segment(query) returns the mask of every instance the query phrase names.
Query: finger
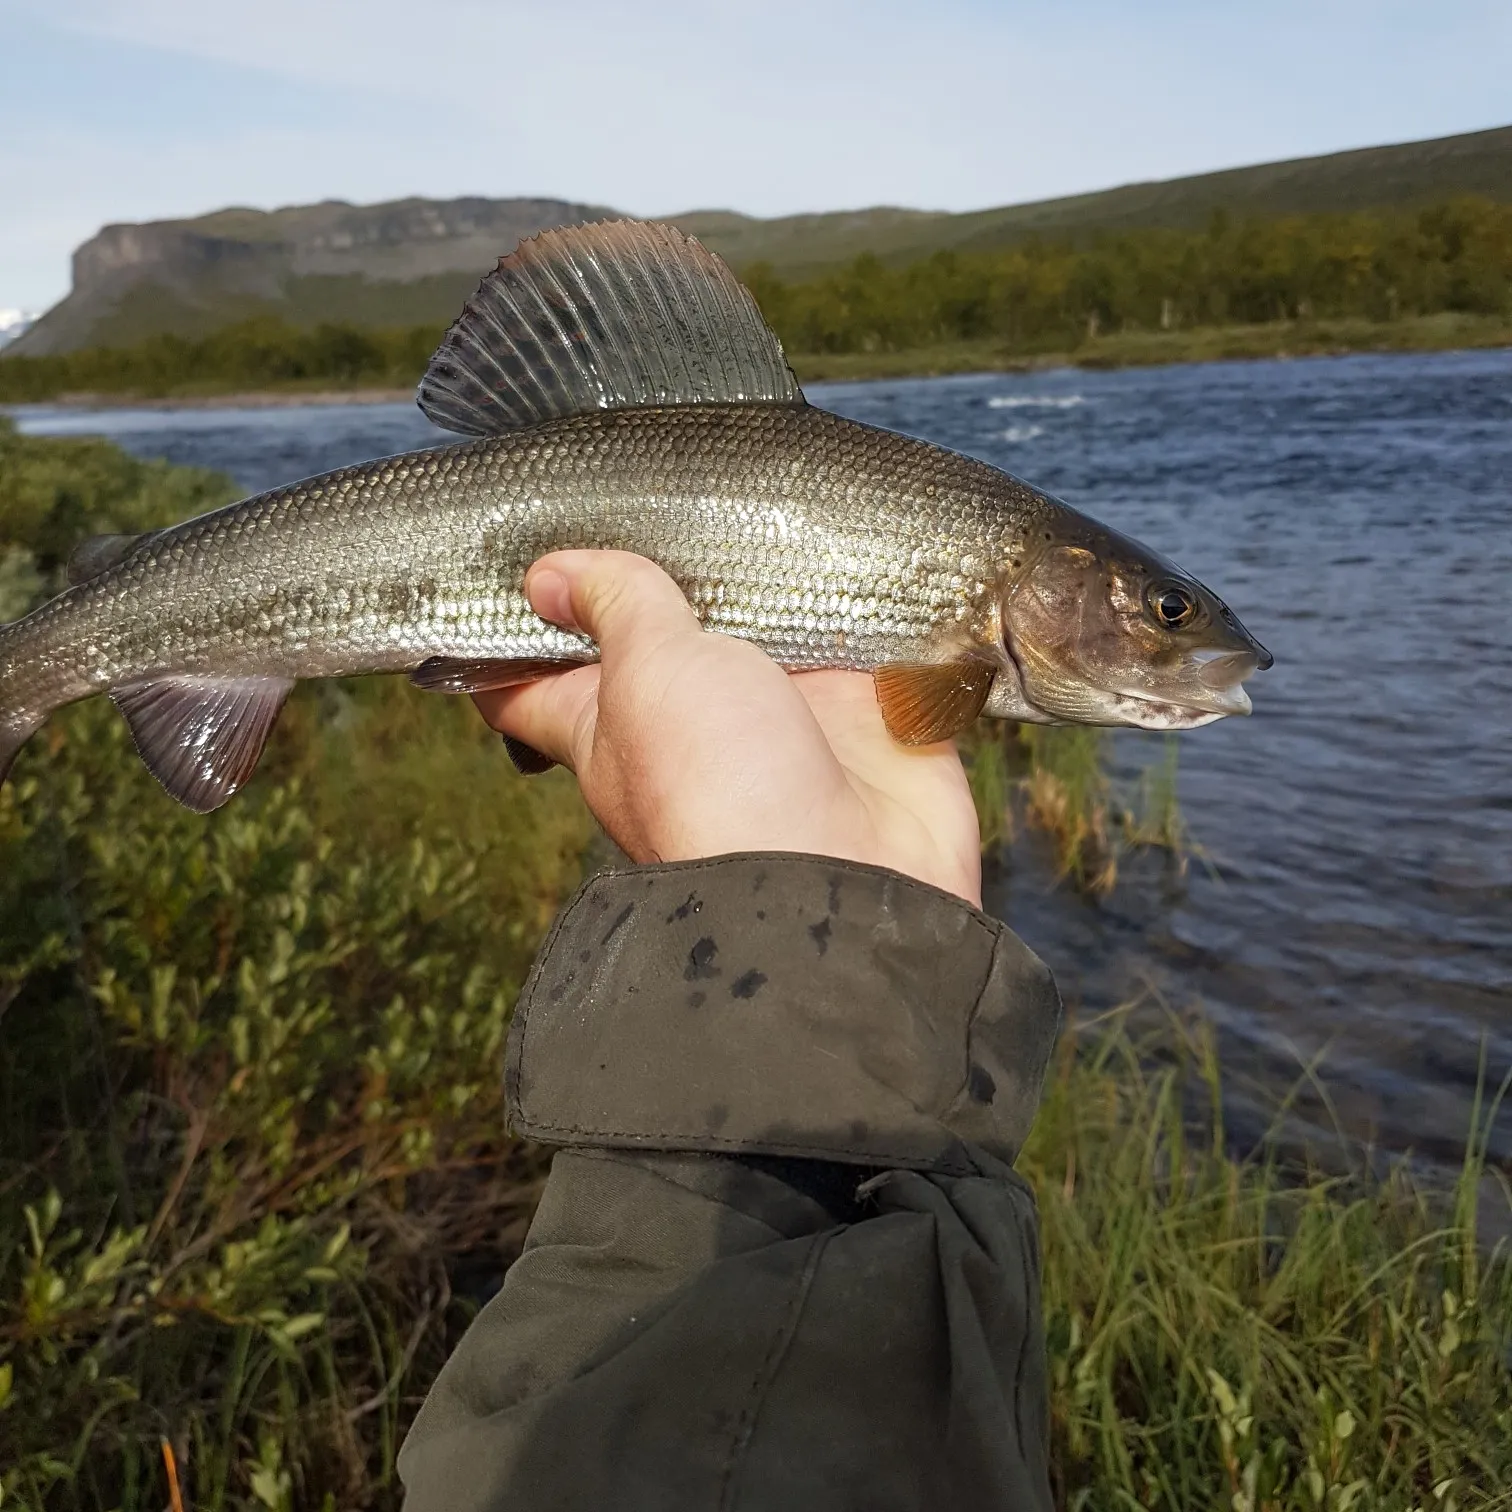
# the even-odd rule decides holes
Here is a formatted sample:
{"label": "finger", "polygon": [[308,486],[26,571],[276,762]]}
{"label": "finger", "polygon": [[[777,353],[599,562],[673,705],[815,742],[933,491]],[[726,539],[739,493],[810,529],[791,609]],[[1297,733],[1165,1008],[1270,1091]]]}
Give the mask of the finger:
{"label": "finger", "polygon": [[581,776],[592,754],[600,670],[596,664],[553,675],[533,682],[474,695],[474,702],[487,723],[496,730],[526,744]]}
{"label": "finger", "polygon": [[682,591],[662,569],[645,558],[627,552],[574,550],[553,553],[537,561],[526,576],[526,591],[536,612],[552,622],[582,631],[599,644],[604,662],[612,670],[615,663],[662,644],[668,639],[701,633],[701,627]]}

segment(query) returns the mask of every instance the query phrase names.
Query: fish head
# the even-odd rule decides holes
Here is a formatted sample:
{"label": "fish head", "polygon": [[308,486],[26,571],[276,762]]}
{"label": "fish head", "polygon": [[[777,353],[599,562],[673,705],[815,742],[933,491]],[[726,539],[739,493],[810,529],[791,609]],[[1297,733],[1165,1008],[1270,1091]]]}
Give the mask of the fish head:
{"label": "fish head", "polygon": [[1274,660],[1218,595],[1173,563],[1138,542],[1067,509],[1065,522],[1042,528],[1002,585],[999,604],[1000,632],[1009,665],[988,711],[1041,722],[1129,726],[1155,730],[1185,730],[1252,709],[1243,684],[1255,671],[1269,668]]}

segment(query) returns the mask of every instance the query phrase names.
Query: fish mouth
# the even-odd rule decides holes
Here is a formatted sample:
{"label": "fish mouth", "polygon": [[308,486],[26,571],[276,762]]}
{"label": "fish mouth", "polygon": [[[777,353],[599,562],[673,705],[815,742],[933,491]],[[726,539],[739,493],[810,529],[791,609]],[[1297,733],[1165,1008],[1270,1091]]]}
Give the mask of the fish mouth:
{"label": "fish mouth", "polygon": [[1250,715],[1253,705],[1242,684],[1261,664],[1250,651],[1204,651],[1191,654],[1191,674],[1179,686],[1160,696],[1144,689],[1106,687],[1084,680],[1074,708],[1053,708],[1030,691],[1036,680],[1024,665],[1011,635],[1005,637],[1006,665],[998,674],[1012,684],[1001,689],[996,700],[1007,717],[1038,717],[1040,722],[1098,724],[1166,732],[1195,729],[1228,717]]}
{"label": "fish mouth", "polygon": [[1226,717],[1251,715],[1253,705],[1242,683],[1259,668],[1259,658],[1250,651],[1199,650],[1189,654],[1188,661],[1195,676],[1183,680],[1184,685],[1170,690],[1162,697],[1141,689],[1119,689],[1111,695],[1126,708],[1128,723],[1140,728],[1162,730],[1195,728]]}
{"label": "fish mouth", "polygon": [[1221,694],[1235,689],[1258,670],[1264,670],[1273,664],[1273,658],[1262,649],[1259,653],[1249,650],[1213,650],[1201,649],[1189,653],[1189,659],[1196,667],[1198,679],[1206,688],[1210,688]]}
{"label": "fish mouth", "polygon": [[1120,722],[1130,726],[1149,730],[1164,731],[1194,729],[1231,716],[1248,716],[1252,711],[1252,703],[1244,689],[1237,684],[1218,696],[1198,702],[1176,702],[1116,694],[1111,697],[1125,717]]}

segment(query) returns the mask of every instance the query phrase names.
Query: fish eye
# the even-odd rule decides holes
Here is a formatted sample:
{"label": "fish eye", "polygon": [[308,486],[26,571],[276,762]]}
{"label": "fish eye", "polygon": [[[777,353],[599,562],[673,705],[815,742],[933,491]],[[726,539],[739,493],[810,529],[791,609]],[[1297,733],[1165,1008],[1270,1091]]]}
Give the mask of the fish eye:
{"label": "fish eye", "polygon": [[1180,629],[1191,623],[1196,616],[1198,605],[1194,595],[1184,587],[1178,584],[1157,585],[1150,591],[1149,600],[1154,617],[1161,626],[1168,629]]}

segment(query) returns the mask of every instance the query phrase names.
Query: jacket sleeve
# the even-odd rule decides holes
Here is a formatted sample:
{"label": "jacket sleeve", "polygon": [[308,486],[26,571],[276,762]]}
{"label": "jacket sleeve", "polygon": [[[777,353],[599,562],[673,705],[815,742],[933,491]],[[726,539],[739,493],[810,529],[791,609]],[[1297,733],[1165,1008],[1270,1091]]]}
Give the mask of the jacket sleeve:
{"label": "jacket sleeve", "polygon": [[1010,1165],[1031,1123],[1061,1010],[1048,970],[1002,925],[948,895],[892,872],[810,856],[746,855],[600,874],[585,886],[557,920],[517,1006],[505,1071],[510,1112],[519,1133],[561,1147],[523,1252],[440,1374],[399,1456],[409,1512],[611,1509],[621,1512],[877,1512],[881,1509],[1048,1509],[1047,1403],[1034,1198]]}

